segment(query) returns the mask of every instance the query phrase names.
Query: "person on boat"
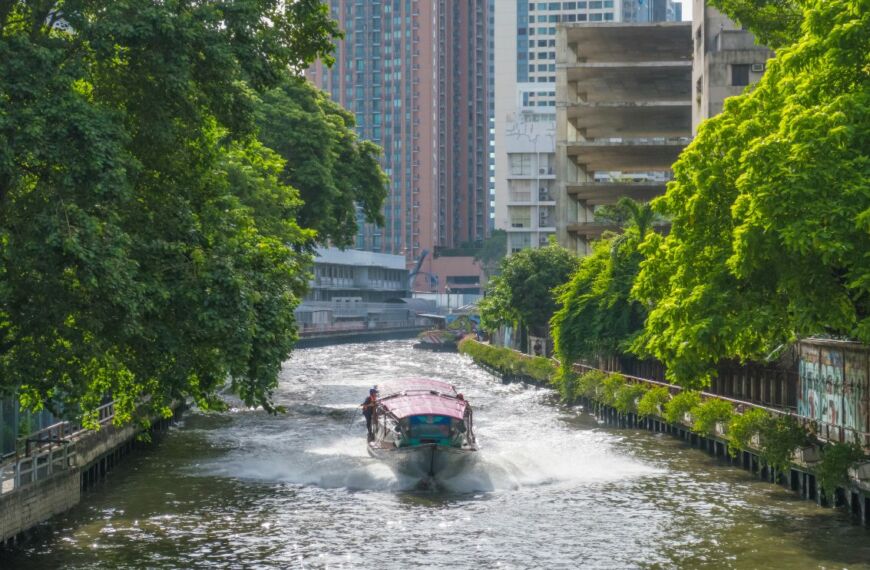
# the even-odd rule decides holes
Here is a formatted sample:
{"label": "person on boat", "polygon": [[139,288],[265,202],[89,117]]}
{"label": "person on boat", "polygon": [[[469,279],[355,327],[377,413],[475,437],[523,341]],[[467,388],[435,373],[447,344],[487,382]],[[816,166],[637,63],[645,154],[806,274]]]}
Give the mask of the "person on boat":
{"label": "person on boat", "polygon": [[369,441],[373,440],[372,418],[377,404],[377,395],[378,393],[376,388],[371,388],[368,396],[361,405],[366,422],[368,437]]}

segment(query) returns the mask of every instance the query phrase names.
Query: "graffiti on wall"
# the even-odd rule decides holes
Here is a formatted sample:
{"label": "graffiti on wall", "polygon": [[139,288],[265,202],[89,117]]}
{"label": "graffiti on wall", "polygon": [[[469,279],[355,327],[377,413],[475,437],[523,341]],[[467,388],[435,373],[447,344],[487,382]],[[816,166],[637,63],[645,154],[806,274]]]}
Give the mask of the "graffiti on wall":
{"label": "graffiti on wall", "polygon": [[820,398],[822,393],[819,366],[819,354],[818,347],[801,345],[800,349],[799,372],[801,389],[799,394],[798,413],[802,416],[819,420]]}
{"label": "graffiti on wall", "polygon": [[800,377],[800,387],[798,407],[799,414],[821,423],[847,428],[861,432],[868,431],[868,362],[868,348],[854,348],[850,345],[838,346],[829,346],[802,340],[800,348],[799,373]]}
{"label": "graffiti on wall", "polygon": [[845,417],[845,425],[858,431],[870,431],[870,425],[868,425],[868,386],[870,382],[867,352],[853,351],[845,351],[844,405]]}

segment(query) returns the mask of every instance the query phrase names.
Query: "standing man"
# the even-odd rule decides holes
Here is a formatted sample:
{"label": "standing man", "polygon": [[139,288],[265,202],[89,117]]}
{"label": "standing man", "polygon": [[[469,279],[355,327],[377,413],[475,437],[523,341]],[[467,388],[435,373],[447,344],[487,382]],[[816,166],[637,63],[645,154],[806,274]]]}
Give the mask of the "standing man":
{"label": "standing man", "polygon": [[373,388],[369,390],[369,395],[361,405],[366,422],[366,424],[368,435],[368,441],[372,441],[374,437],[372,426],[372,420],[376,405],[377,405],[377,389]]}

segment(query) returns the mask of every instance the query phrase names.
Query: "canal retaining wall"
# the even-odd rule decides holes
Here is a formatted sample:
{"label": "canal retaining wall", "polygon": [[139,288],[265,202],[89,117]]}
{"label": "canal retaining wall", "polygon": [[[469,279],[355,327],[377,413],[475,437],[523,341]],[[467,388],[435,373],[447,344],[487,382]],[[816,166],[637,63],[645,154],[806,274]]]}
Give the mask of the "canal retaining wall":
{"label": "canal retaining wall", "polygon": [[[696,433],[688,423],[671,424],[659,416],[642,417],[634,413],[623,413],[613,407],[586,397],[580,397],[577,402],[582,408],[610,426],[621,428],[642,429],[671,435],[730,464],[744,468],[763,480],[789,488],[804,499],[814,501],[820,506],[843,508],[851,514],[856,522],[870,527],[870,480],[857,478],[852,474],[848,485],[839,487],[828,497],[818,482],[813,468],[819,463],[818,448],[812,446],[795,450],[789,470],[779,471],[765,464],[760,450],[755,448],[733,450],[729,454],[729,441],[723,433],[705,434]],[[506,382],[521,382],[541,387],[547,384],[526,375],[503,371],[479,360],[474,360],[477,365]],[[827,441],[851,441],[862,444],[865,440],[863,430],[859,429],[824,429],[820,435],[831,437]],[[773,409],[712,394],[704,393],[707,397],[718,397],[745,408],[756,407],[783,414],[783,410]],[[677,388],[661,382],[630,376],[626,376],[630,381]],[[829,352],[826,361],[840,364],[845,378],[846,365]],[[574,366],[578,373],[596,369],[587,365],[579,364]],[[828,389],[829,397],[842,397],[843,390]],[[850,375],[853,382],[861,377],[854,371],[861,368],[853,364]],[[825,422],[821,425],[831,425],[835,422]],[[858,391],[857,387],[853,385],[850,390]]]}
{"label": "canal retaining wall", "polygon": [[25,533],[47,520],[72,508],[79,503],[83,492],[105,477],[133,449],[137,438],[145,432],[152,437],[166,430],[173,420],[180,416],[182,405],[175,405],[173,418],[154,420],[147,429],[135,424],[116,427],[111,422],[114,414],[112,404],[100,407],[100,429],[96,431],[82,429],[68,422],[62,422],[32,435],[22,454],[0,465],[0,545],[5,546],[15,542]]}

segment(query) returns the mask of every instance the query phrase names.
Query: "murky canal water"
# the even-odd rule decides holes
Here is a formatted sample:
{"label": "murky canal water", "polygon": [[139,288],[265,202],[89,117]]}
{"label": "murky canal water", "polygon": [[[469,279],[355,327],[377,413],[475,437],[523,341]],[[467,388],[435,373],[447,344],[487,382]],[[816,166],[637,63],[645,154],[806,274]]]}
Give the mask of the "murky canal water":
{"label": "murky canal water", "polygon": [[[278,417],[247,410],[208,415],[191,413],[156,447],[128,459],[97,491],[88,493],[78,508],[53,522],[43,538],[0,558],[2,568],[773,568],[870,568],[870,531],[852,524],[845,515],[799,500],[787,490],[753,480],[746,472],[727,466],[667,436],[601,427],[591,417],[555,406],[549,391],[502,384],[461,356],[413,351],[409,340],[300,350],[286,366],[276,398],[289,412]],[[446,483],[441,492],[418,492],[366,454],[363,420],[350,421],[370,386],[390,378],[425,375],[454,382],[472,402],[484,461],[476,470]]]}

